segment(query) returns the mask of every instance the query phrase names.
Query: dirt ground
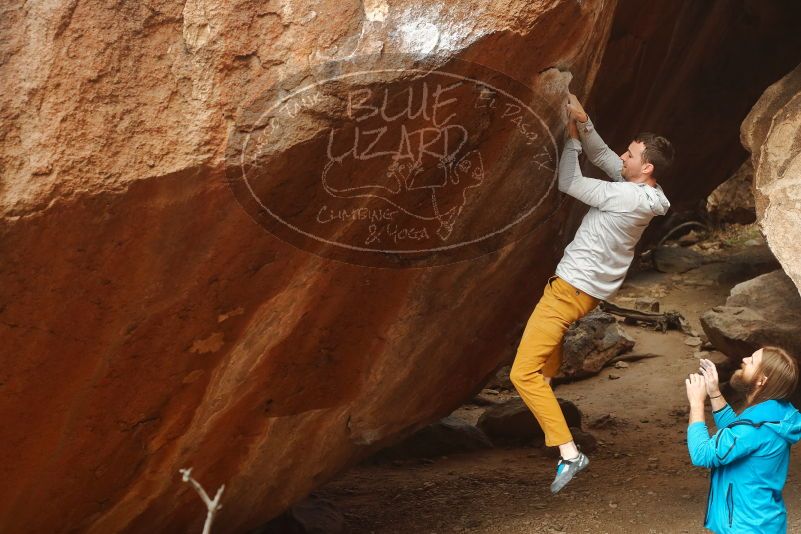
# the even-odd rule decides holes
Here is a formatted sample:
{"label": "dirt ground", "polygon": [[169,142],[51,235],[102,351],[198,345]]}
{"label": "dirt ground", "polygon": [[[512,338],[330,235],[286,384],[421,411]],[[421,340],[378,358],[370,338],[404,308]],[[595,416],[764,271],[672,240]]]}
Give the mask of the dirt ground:
{"label": "dirt ground", "polygon": [[[685,344],[686,335],[676,331],[661,333],[641,327],[624,325],[625,331],[637,341],[633,353],[655,353],[658,357],[631,362],[626,369],[605,369],[595,377],[555,387],[557,396],[573,401],[583,412],[583,427],[599,440],[598,450],[590,455],[591,466],[554,497],[548,492],[556,464],[542,449],[520,447],[495,449],[432,459],[406,461],[383,465],[360,465],[325,486],[318,494],[334,502],[344,513],[347,533],[691,533],[707,532],[702,525],[708,488],[708,471],[691,466],[686,448],[687,404],[683,381],[687,374],[698,370],[696,348]],[[732,285],[754,276],[753,267],[767,250],[753,241],[728,238],[729,247],[719,249],[714,246],[704,251],[713,262],[679,276],[646,270],[631,274],[616,299],[652,295],[660,300],[661,309],[680,311],[700,334],[699,314],[724,302]],[[795,452],[784,494],[789,514],[789,532],[801,532],[801,493],[796,482],[801,479],[801,465]],[[485,408],[469,404],[458,409],[454,414],[474,423]],[[593,429],[592,422],[611,414],[612,423]],[[723,354],[711,352],[714,361],[725,361]],[[609,379],[610,371],[620,378]]]}

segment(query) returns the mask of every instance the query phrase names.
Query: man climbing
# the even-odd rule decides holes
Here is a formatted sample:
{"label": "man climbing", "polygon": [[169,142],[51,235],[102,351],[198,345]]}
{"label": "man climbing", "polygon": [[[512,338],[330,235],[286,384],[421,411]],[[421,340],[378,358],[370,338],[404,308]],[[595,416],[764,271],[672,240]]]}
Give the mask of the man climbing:
{"label": "man climbing", "polygon": [[[619,289],[633,258],[635,246],[652,217],[666,213],[670,205],[656,179],[663,177],[673,161],[674,151],[669,141],[663,137],[648,133],[638,134],[619,158],[601,139],[575,95],[570,94],[566,105],[568,117],[568,135],[559,164],[559,189],[590,206],[573,240],[566,248],[554,275],[548,280],[542,297],[527,322],[510,375],[511,380],[544,431],[546,446],[558,446],[561,456],[551,488],[552,494],[559,491],[590,462],[577,448],[550,385],[550,378],[559,370],[563,336],[570,324],[587,314],[603,299],[608,299]],[[583,177],[577,161],[583,147],[591,161],[611,178],[613,182]]]}

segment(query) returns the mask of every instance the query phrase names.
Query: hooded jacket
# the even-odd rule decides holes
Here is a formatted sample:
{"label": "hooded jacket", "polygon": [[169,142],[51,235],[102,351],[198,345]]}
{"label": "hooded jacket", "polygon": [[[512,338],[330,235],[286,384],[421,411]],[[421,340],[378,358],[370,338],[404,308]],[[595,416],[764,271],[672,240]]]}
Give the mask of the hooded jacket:
{"label": "hooded jacket", "polygon": [[[556,269],[556,274],[576,288],[598,299],[608,299],[619,289],[631,264],[637,242],[653,217],[666,214],[670,204],[661,187],[627,181],[622,177],[623,162],[603,141],[594,129],[590,119],[579,130],[581,142],[575,139],[567,139],[560,159],[558,184],[559,190],[590,206],[573,240],[565,249],[564,255]],[[584,148],[592,162],[604,171],[614,182],[582,176],[577,157]]]}
{"label": "hooded jacket", "polygon": [[786,511],[782,494],[789,466],[790,446],[801,439],[801,413],[787,401],[768,400],[747,408],[738,416],[728,404],[713,414],[718,431],[710,437],[705,422],[696,422],[688,426],[688,449],[693,465],[712,469],[705,521],[705,527],[717,533],[745,533],[762,534],[783,533],[787,530]]}

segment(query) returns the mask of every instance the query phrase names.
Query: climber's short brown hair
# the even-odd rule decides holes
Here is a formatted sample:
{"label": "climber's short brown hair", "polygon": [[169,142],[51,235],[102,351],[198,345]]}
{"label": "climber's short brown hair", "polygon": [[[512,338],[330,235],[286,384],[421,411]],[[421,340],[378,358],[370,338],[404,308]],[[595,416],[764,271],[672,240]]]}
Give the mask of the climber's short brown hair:
{"label": "climber's short brown hair", "polygon": [[641,156],[643,163],[650,163],[654,166],[653,176],[662,178],[667,174],[673,163],[675,155],[675,150],[669,140],[664,137],[648,132],[642,132],[635,137],[633,141],[645,144],[645,148]]}

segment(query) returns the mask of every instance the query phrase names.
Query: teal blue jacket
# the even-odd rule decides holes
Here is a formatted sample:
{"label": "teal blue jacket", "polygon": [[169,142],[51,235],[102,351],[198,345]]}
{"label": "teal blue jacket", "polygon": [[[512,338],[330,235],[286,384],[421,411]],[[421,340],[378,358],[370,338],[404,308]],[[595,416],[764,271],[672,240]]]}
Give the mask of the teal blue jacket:
{"label": "teal blue jacket", "polygon": [[705,527],[717,533],[745,533],[764,534],[783,533],[787,531],[786,512],[782,492],[787,476],[791,446],[801,438],[801,414],[790,402],[771,400],[751,406],[738,415],[727,405],[713,414],[718,430],[711,438],[705,422],[692,423],[688,428],[688,449],[693,465],[712,469],[705,522]]}

